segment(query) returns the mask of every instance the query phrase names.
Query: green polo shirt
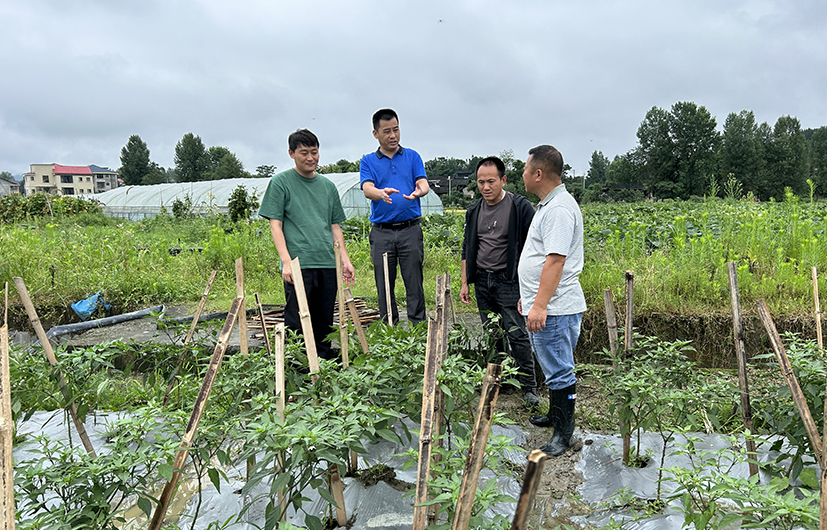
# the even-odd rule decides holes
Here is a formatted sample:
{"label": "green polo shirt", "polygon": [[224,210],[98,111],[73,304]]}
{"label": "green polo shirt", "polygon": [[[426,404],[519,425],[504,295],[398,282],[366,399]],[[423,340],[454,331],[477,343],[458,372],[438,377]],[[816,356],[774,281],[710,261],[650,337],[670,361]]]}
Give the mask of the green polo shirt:
{"label": "green polo shirt", "polygon": [[332,224],[342,224],[346,219],[336,186],[327,178],[317,173],[311,178],[304,177],[293,168],[273,176],[262,199],[259,214],[263,217],[282,221],[285,240],[291,258],[299,257],[302,268],[335,268],[335,256],[332,229]]}

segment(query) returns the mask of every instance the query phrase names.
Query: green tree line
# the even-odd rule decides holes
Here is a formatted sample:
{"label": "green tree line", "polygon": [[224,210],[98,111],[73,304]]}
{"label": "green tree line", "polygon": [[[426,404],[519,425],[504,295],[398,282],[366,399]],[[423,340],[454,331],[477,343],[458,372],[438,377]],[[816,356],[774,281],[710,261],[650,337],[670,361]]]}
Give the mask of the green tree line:
{"label": "green tree line", "polygon": [[791,116],[781,116],[772,127],[766,122],[758,123],[753,112],[746,110],[728,115],[719,133],[715,117],[704,107],[691,102],[677,102],[668,110],[654,107],[647,112],[637,131],[637,146],[610,161],[601,151],[594,151],[591,158],[584,200],[631,199],[638,197],[689,199],[694,196],[743,196],[750,194],[759,200],[781,199],[787,187],[800,196],[810,193],[808,179],[820,196],[827,196],[827,127],[803,130],[798,119]]}
{"label": "green tree line", "polygon": [[220,146],[206,147],[200,137],[188,132],[176,145],[174,158],[175,168],[165,168],[150,160],[150,152],[146,144],[139,135],[132,135],[120,153],[121,166],[118,172],[125,185],[148,185],[169,182],[189,182],[237,178],[260,177],[266,178],[275,174],[276,165],[259,165],[254,175],[247,172],[238,157],[226,147]]}

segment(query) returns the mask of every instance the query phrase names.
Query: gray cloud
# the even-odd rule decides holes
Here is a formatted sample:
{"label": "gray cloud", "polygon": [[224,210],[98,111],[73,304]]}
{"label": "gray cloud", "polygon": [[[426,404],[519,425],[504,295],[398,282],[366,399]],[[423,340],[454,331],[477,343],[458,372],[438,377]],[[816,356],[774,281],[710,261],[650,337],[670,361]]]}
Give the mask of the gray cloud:
{"label": "gray cloud", "polygon": [[612,157],[635,147],[635,131],[649,108],[687,100],[706,106],[722,125],[728,113],[748,109],[772,125],[780,115],[797,115],[805,128],[827,125],[827,103],[822,94],[827,81],[827,48],[821,45],[827,30],[827,4],[814,1],[668,2],[591,0],[577,3],[542,0],[435,2],[312,1],[300,2],[192,0],[173,1],[82,1],[10,0],[0,5],[0,128],[0,168],[19,175],[38,162],[119,166],[119,152],[131,134],[139,134],[149,145],[153,161],[171,167],[175,143],[188,131],[201,136],[206,145],[224,145],[236,152],[249,171],[264,163],[287,167],[286,136],[298,127],[310,127],[322,139],[322,163],[356,158],[376,148],[368,120],[375,109],[390,105],[400,113],[403,144],[416,148],[425,157],[486,155],[510,148],[521,159],[534,144],[554,143],[578,172],[585,172],[593,149]]}

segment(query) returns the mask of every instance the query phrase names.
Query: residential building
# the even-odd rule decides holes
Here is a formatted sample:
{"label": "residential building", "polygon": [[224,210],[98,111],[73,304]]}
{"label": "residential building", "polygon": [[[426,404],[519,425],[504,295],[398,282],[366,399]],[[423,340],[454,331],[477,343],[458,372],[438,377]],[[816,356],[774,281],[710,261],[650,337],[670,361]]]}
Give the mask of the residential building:
{"label": "residential building", "polygon": [[13,180],[7,180],[4,178],[0,178],[0,196],[14,194],[19,194],[19,186],[17,182]]}
{"label": "residential building", "polygon": [[51,164],[30,164],[30,172],[23,174],[26,195],[31,195],[38,192],[62,195],[90,195],[117,187],[117,173],[108,168],[97,166],[66,166],[55,163]]}
{"label": "residential building", "polygon": [[93,175],[93,181],[95,185],[93,189],[95,193],[101,193],[118,187],[118,173],[106,167],[101,167],[90,163],[89,168]]}

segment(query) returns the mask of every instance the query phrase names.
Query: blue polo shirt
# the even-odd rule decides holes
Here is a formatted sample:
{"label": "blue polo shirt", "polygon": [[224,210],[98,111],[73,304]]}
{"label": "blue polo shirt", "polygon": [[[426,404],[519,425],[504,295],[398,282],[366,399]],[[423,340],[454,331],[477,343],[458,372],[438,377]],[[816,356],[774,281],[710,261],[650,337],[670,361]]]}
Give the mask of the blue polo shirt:
{"label": "blue polo shirt", "polygon": [[381,200],[372,201],[370,221],[377,223],[390,223],[406,221],[421,216],[420,199],[408,200],[401,195],[409,195],[414,191],[417,179],[427,178],[421,156],[412,149],[400,146],[391,159],[384,155],[378,148],[376,152],[363,155],[360,166],[360,187],[369,180],[378,188],[390,187],[398,189],[400,193],[391,195],[392,204],[388,204]]}

